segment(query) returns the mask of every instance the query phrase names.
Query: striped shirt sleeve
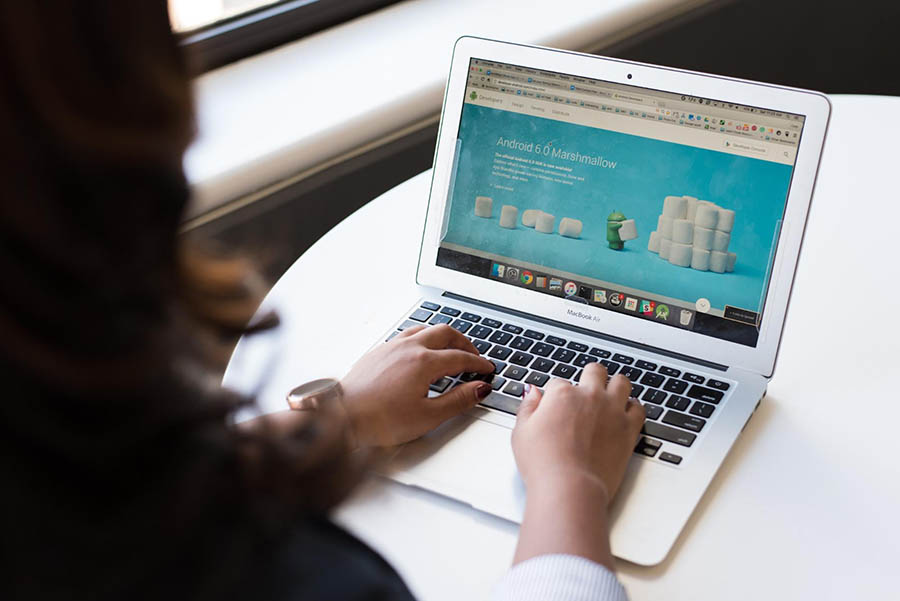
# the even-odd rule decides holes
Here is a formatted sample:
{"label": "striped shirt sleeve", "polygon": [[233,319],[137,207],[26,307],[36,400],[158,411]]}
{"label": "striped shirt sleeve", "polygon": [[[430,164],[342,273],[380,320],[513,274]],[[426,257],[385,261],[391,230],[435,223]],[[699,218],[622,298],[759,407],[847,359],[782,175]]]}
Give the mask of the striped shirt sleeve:
{"label": "striped shirt sleeve", "polygon": [[614,573],[602,565],[578,556],[561,554],[550,554],[532,558],[514,566],[507,573],[495,591],[494,601],[627,601],[627,594]]}

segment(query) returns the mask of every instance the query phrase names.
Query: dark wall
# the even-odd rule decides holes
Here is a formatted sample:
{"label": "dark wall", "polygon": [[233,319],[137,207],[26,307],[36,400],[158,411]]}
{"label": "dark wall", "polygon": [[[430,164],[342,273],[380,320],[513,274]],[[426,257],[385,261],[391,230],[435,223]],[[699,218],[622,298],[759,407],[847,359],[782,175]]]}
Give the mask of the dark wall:
{"label": "dark wall", "polygon": [[[836,93],[885,94],[900,95],[900,56],[896,23],[900,22],[900,3],[867,1],[847,2],[792,0],[724,1],[658,27],[639,36],[598,52],[616,57]],[[431,166],[437,126],[423,130],[305,180],[281,192],[195,230],[190,235],[211,236],[230,247],[254,257],[272,281],[276,280],[304,250],[351,212],[388,189]]]}

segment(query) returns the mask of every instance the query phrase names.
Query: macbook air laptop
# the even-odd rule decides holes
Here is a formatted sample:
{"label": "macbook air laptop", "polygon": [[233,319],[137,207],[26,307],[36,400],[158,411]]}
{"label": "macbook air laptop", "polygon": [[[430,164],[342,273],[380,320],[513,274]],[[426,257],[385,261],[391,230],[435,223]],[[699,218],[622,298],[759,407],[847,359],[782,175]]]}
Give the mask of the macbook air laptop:
{"label": "macbook air laptop", "polygon": [[[494,390],[480,406],[398,451],[385,472],[396,481],[440,493],[511,521],[521,521],[526,495],[511,452],[510,437],[526,383],[542,388],[555,377],[577,384],[583,367],[594,361],[632,380],[632,396],[645,404],[647,418],[623,483],[611,509],[611,544],[615,556],[649,566],[663,560],[724,459],[762,399],[774,369],[830,111],[828,99],[818,93],[564,51],[465,37],[455,44],[443,108],[417,274],[428,294],[402,315],[385,340],[414,325],[448,324],[467,336],[497,367],[490,380]],[[432,384],[435,396],[480,374],[455,374]]]}

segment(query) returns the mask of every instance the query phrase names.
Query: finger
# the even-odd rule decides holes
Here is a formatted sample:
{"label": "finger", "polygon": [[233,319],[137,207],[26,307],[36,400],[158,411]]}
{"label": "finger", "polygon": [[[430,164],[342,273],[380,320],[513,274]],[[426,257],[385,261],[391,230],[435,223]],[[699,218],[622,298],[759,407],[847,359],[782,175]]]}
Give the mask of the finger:
{"label": "finger", "polygon": [[442,324],[428,328],[424,331],[419,333],[417,337],[425,347],[433,350],[454,348],[476,354],[478,353],[473,344],[462,334],[448,325]]}
{"label": "finger", "polygon": [[429,360],[441,375],[447,375],[468,372],[475,372],[483,374],[492,373],[495,368],[494,364],[489,360],[479,355],[456,349],[429,351],[428,354]]}
{"label": "finger", "polygon": [[427,328],[425,325],[418,325],[416,326],[410,327],[403,330],[393,338],[397,339],[400,338],[405,338],[413,335]]}
{"label": "finger", "polygon": [[526,392],[517,412],[517,422],[527,420],[534,412],[537,408],[542,397],[542,393],[540,389],[529,384],[525,384]]}
{"label": "finger", "polygon": [[434,421],[429,429],[436,427],[441,423],[473,407],[489,395],[492,389],[490,384],[483,382],[470,382],[453,388],[449,391],[426,401],[432,409],[431,416]]}
{"label": "finger", "polygon": [[550,393],[558,389],[569,387],[573,386],[569,381],[559,378],[552,378],[548,384],[544,388],[544,393]]}
{"label": "finger", "polygon": [[605,389],[608,376],[608,372],[606,367],[599,363],[590,363],[584,367],[580,380],[579,385],[594,394]]}
{"label": "finger", "polygon": [[617,373],[610,381],[606,389],[608,398],[618,406],[624,409],[627,401],[630,396],[632,385],[630,380],[623,375]]}

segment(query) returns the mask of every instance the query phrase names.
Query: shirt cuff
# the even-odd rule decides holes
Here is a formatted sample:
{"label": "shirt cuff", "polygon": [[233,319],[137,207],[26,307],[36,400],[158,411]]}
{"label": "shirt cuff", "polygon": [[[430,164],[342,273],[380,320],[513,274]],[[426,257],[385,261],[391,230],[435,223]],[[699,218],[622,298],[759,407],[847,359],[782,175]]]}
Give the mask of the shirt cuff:
{"label": "shirt cuff", "polygon": [[514,566],[509,570],[495,591],[494,600],[499,601],[627,601],[627,594],[614,573],[602,565],[582,557],[562,554],[550,554],[532,558]]}

